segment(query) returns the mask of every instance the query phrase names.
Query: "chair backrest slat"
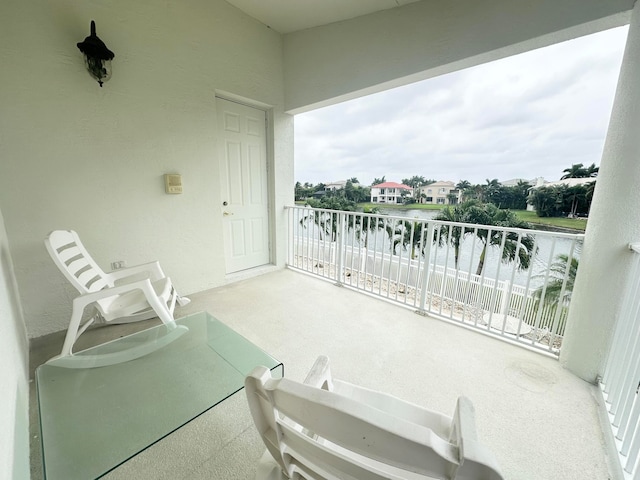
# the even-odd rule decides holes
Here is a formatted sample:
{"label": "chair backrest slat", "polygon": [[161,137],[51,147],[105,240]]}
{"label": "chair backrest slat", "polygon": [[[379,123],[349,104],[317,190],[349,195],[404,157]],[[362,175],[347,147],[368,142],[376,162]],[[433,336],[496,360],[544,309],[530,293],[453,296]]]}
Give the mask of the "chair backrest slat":
{"label": "chair backrest slat", "polygon": [[45,240],[45,244],[48,251],[55,263],[71,284],[81,293],[88,293],[97,291],[109,286],[114,286],[109,283],[104,272],[91,257],[84,247],[75,231],[61,230],[57,230],[50,233]]}

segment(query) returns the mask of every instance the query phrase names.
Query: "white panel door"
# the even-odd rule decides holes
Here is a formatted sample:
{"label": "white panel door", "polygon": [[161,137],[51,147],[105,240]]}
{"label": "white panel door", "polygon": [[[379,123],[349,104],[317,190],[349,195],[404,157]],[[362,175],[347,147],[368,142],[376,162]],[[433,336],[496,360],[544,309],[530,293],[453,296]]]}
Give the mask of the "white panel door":
{"label": "white panel door", "polygon": [[227,274],[267,264],[270,260],[269,239],[269,225],[266,142],[266,115],[264,111],[226,100],[217,98],[218,126],[220,137],[221,193],[221,209]]}

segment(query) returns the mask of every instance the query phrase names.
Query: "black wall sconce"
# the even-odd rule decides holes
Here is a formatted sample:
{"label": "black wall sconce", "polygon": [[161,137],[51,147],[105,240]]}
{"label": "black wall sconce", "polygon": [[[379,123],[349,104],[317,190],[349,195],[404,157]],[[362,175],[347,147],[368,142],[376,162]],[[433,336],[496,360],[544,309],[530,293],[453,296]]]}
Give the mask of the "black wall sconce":
{"label": "black wall sconce", "polygon": [[84,55],[85,64],[91,76],[97,80],[101,88],[103,83],[110,79],[111,75],[111,61],[116,55],[107,48],[103,41],[97,37],[95,23],[92,19],[91,24],[91,34],[83,42],[77,43],[77,46]]}

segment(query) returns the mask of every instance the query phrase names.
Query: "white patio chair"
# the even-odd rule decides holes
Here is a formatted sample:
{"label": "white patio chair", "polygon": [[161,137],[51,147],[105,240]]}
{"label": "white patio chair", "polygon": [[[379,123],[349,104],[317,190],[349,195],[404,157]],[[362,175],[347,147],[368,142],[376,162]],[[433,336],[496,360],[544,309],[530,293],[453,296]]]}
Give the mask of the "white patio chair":
{"label": "white patio chair", "polygon": [[498,480],[503,478],[492,454],[477,440],[473,406],[467,398],[459,396],[453,418],[429,410],[406,402],[387,394],[374,391],[332,378],[327,357],[320,356],[303,384],[286,379],[273,379],[268,369],[258,366],[245,380],[246,395],[254,422],[267,448],[258,465],[255,480],[305,479],[379,480],[386,479],[406,480],[431,479]]}
{"label": "white patio chair", "polygon": [[[133,267],[120,269],[109,273],[104,272],[92,258],[82,244],[76,232],[68,230],[57,230],[50,233],[45,240],[45,245],[54,262],[69,281],[81,294],[73,300],[72,315],[61,353],[51,360],[73,356],[73,346],[79,336],[98,319],[108,323],[128,323],[147,319],[156,316],[172,330],[176,330],[173,315],[176,303],[183,306],[189,303],[189,299],[178,295],[169,278],[163,272],[158,262],[153,262]],[[92,304],[98,313],[81,325],[85,309]]]}

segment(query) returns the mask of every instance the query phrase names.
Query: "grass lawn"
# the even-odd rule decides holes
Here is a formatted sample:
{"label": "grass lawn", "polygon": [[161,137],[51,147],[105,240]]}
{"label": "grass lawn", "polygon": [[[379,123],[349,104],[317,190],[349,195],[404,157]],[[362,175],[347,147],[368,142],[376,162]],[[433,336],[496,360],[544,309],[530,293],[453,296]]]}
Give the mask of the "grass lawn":
{"label": "grass lawn", "polygon": [[577,230],[584,231],[588,220],[583,218],[578,219],[574,219],[563,217],[538,217],[536,212],[521,210],[514,210],[518,217],[523,220],[533,224],[538,224],[549,225]]}

